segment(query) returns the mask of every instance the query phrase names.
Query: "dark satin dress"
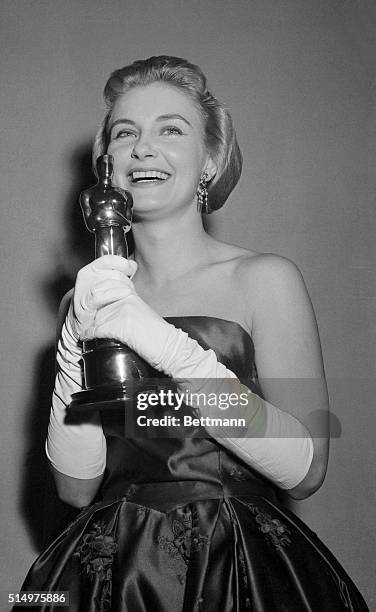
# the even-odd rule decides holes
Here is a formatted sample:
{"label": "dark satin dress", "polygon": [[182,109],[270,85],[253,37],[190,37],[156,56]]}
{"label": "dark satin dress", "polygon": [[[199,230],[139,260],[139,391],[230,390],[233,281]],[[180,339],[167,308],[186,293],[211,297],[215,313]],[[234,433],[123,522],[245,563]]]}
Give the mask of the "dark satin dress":
{"label": "dark satin dress", "polygon": [[[248,466],[211,439],[200,437],[124,438],[124,420],[108,416],[103,422],[108,448],[107,466],[99,501],[84,509],[73,522],[34,563],[23,585],[23,590],[70,591],[70,610],[84,612],[112,610],[116,612],[238,612],[308,612],[363,611],[368,609],[357,589],[334,557],[309,528],[277,501],[275,488]],[[239,324],[210,317],[181,317],[167,319],[186,331],[205,348],[212,347],[220,360],[243,381],[251,384],[254,356],[252,340]],[[49,605],[37,609],[51,610],[54,606]]]}

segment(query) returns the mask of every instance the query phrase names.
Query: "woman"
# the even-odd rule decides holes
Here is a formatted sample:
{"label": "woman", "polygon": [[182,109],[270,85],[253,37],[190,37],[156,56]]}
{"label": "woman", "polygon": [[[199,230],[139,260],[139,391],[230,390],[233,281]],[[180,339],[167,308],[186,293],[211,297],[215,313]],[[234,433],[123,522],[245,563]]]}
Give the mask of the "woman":
{"label": "woman", "polygon": [[[367,610],[363,598],[331,554],[306,526],[277,502],[278,488],[298,500],[317,490],[324,479],[328,455],[327,421],[322,422],[319,437],[310,436],[310,415],[327,411],[327,392],[314,313],[301,274],[289,260],[270,254],[261,254],[216,241],[204,231],[201,214],[221,207],[238,181],[241,170],[241,157],[229,114],[208,91],[201,69],[179,58],[161,56],[138,62],[112,73],[104,91],[109,110],[95,141],[94,160],[107,151],[114,159],[114,184],[132,192],[134,249],[132,260],[107,255],[80,270],[71,303],[61,331],[57,354],[58,368],[46,448],[61,499],[83,510],[69,528],[41,555],[30,571],[23,588],[29,590],[70,591],[70,610],[158,610],[166,612],[252,610]],[[95,415],[89,423],[67,424],[64,416],[72,394],[81,388],[81,340],[94,337],[118,338],[139,354],[150,367],[150,376],[171,376],[178,396],[185,393],[185,413],[199,420],[187,436],[177,434],[178,427],[161,439],[150,434],[128,439],[121,419]],[[229,411],[242,417],[238,427],[219,426],[210,419],[220,413],[220,400],[231,396],[238,398]],[[161,402],[152,415],[171,415],[173,410]],[[214,394],[215,401],[209,405],[197,400]]]}

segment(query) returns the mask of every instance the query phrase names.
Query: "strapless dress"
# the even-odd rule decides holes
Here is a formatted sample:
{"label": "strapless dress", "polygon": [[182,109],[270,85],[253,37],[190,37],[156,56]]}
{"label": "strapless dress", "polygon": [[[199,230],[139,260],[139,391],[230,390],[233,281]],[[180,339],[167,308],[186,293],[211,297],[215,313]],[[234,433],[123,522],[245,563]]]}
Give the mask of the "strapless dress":
{"label": "strapless dress", "polygon": [[[95,503],[82,510],[77,517],[35,561],[23,585],[22,590],[69,591],[69,610],[76,612],[101,612],[111,610],[118,612],[304,612],[364,611],[369,610],[355,585],[328,549],[306,525],[280,503],[277,488],[212,438],[193,434],[188,437],[126,437],[124,418],[110,413],[102,419],[107,442],[107,465],[103,482]],[[185,331],[206,349],[213,348],[219,361],[234,372],[241,381],[250,386],[255,384],[254,348],[251,338],[239,324],[214,317],[191,316],[187,317],[167,317],[168,321]],[[34,610],[53,610],[55,604],[47,603]],[[160,405],[160,415],[166,409]]]}

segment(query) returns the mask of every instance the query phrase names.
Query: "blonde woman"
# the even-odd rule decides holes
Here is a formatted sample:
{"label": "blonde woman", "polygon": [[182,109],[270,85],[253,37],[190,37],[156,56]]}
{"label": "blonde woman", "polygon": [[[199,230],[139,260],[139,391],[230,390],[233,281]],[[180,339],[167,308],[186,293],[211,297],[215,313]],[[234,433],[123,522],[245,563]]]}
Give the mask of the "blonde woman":
{"label": "blonde woman", "polygon": [[[134,252],[129,260],[107,255],[80,270],[72,299],[62,326],[57,353],[58,368],[46,448],[61,499],[82,510],[75,521],[36,561],[23,586],[27,590],[70,591],[70,610],[159,611],[302,611],[367,610],[364,600],[342,568],[316,536],[277,500],[280,489],[297,500],[315,493],[324,479],[329,452],[325,417],[318,437],[310,429],[310,414],[327,411],[327,393],[316,321],[303,279],[293,262],[272,254],[262,254],[217,241],[204,231],[202,215],[222,207],[241,175],[241,157],[230,115],[209,91],[200,68],[178,58],[163,56],[136,62],[112,73],[104,91],[109,110],[95,140],[94,159],[106,152],[114,158],[114,184],[131,192],[134,202],[133,222]],[[179,398],[184,393],[185,413],[195,420],[187,435],[177,435],[179,421],[163,436],[127,437],[123,419],[94,416],[90,422],[69,425],[64,418],[73,393],[81,389],[81,340],[96,337],[118,338],[142,357],[150,368],[150,376],[169,376]],[[231,395],[242,399],[228,412],[243,417],[238,428],[218,427],[219,401]],[[162,402],[150,412],[155,418],[178,413]],[[217,403],[203,406],[196,398],[217,392]]]}

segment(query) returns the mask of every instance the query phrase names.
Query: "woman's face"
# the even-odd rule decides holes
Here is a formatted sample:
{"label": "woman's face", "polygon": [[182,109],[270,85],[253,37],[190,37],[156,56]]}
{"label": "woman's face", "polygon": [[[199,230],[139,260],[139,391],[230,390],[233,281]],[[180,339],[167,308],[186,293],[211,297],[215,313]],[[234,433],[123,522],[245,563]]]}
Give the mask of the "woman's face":
{"label": "woman's face", "polygon": [[134,210],[136,214],[170,211],[192,204],[196,199],[197,186],[203,172],[207,171],[210,178],[214,175],[215,169],[204,143],[204,130],[201,116],[190,97],[175,87],[160,83],[154,83],[149,85],[136,87],[121,96],[115,104],[110,121],[110,140],[107,152],[114,156],[114,184],[131,192],[134,200]]}

